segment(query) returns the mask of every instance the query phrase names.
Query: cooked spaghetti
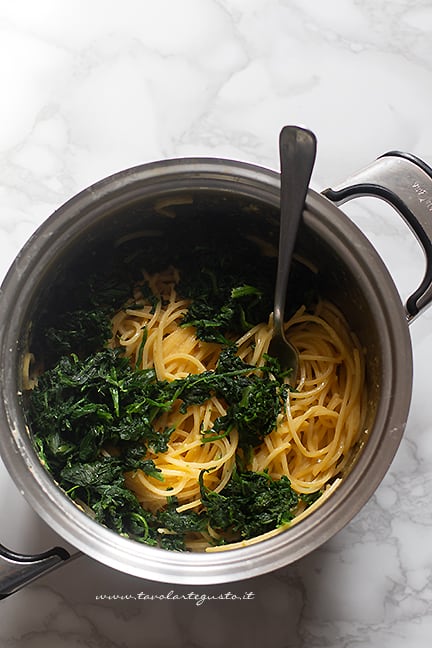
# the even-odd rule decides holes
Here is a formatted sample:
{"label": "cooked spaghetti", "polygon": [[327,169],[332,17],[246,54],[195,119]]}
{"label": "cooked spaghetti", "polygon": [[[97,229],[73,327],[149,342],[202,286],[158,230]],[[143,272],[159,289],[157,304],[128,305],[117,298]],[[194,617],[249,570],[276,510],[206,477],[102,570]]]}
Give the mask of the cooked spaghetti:
{"label": "cooked spaghetti", "polygon": [[23,385],[29,426],[39,458],[61,488],[90,516],[125,537],[171,550],[223,550],[254,543],[276,534],[307,516],[338,487],[361,435],[365,398],[364,351],[336,306],[317,297],[316,274],[302,262],[292,267],[288,301],[294,313],[286,323],[286,333],[299,352],[298,383],[293,391],[278,360],[267,355],[273,327],[270,313],[277,250],[256,248],[249,240],[236,235],[236,259],[232,254],[232,239],[225,240],[223,227],[210,246],[200,243],[189,249],[195,223],[179,220],[175,238],[183,236],[188,253],[168,239],[155,237],[155,249],[141,245],[141,240],[119,241],[111,270],[100,269],[93,275],[86,276],[69,290],[60,286],[67,299],[43,310],[35,329],[33,348],[23,359]]}
{"label": "cooked spaghetti", "polygon": [[[256,446],[247,458],[247,470],[268,475],[275,480],[287,477],[295,493],[306,495],[318,492],[322,497],[309,509],[301,500],[295,512],[298,519],[311,510],[339,483],[339,478],[360,435],[364,400],[364,363],[362,349],[339,310],[327,301],[320,301],[312,313],[301,307],[286,324],[286,334],[299,351],[299,370],[298,383],[295,391],[288,390],[273,430]],[[138,469],[127,473],[126,484],[135,494],[145,510],[157,511],[167,503],[167,494],[176,498],[178,512],[203,510],[199,476],[208,489],[215,492],[222,492],[234,472],[239,449],[239,435],[235,428],[224,436],[220,435],[203,442],[203,430],[210,431],[216,419],[226,414],[227,406],[223,399],[214,395],[203,403],[189,405],[186,410],[178,403],[159,417],[156,423],[157,430],[173,429],[165,452],[154,452],[149,448],[147,455],[160,472],[158,479]],[[199,340],[192,326],[181,325],[190,303],[177,294],[178,272],[171,268],[164,272],[145,276],[145,282],[158,298],[157,303],[145,299],[138,285],[133,301],[115,314],[112,320],[113,335],[109,345],[113,348],[120,347],[132,366],[141,369],[154,368],[159,381],[172,381],[214,370],[221,351],[221,344]],[[256,325],[235,341],[238,356],[249,365],[263,367],[272,335],[272,317],[268,321]],[[191,534],[187,545],[198,550],[209,546],[209,540],[222,537],[211,525],[202,534]],[[243,545],[257,540],[251,539],[239,543]]]}

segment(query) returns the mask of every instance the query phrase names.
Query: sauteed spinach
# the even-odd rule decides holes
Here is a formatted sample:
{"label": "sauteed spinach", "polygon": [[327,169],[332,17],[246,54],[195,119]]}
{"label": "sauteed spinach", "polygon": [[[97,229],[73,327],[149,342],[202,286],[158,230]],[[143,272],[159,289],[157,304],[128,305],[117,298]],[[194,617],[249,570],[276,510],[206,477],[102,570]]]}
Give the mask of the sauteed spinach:
{"label": "sauteed spinach", "polygon": [[[184,550],[187,533],[205,530],[209,523],[215,530],[228,530],[234,539],[248,538],[278,526],[291,519],[298,500],[287,478],[275,481],[267,474],[250,473],[244,467],[250,449],[258,445],[273,428],[285,393],[284,374],[276,359],[268,357],[260,370],[244,363],[236,354],[236,347],[226,336],[228,332],[240,333],[268,317],[275,267],[273,258],[261,257],[259,273],[256,258],[250,255],[250,246],[240,245],[233,260],[232,250],[220,245],[215,249],[198,248],[187,257],[175,256],[161,244],[154,255],[146,253],[146,258],[158,258],[160,270],[169,262],[180,267],[179,291],[192,302],[182,325],[196,327],[196,336],[207,341],[217,341],[223,345],[216,369],[170,382],[157,380],[154,369],[134,369],[120,351],[103,348],[111,333],[110,317],[130,295],[135,281],[134,270],[141,263],[139,247],[123,250],[121,262],[116,258],[111,270],[75,283],[70,294],[70,307],[48,323],[42,317],[39,333],[43,340],[40,346],[46,365],[28,399],[28,418],[35,445],[43,463],[66,493],[90,509],[97,520],[121,534],[149,544],[158,544],[167,549]],[[221,397],[227,402],[227,413],[216,420],[211,430],[203,430],[203,443],[228,435],[234,427],[239,431],[238,466],[226,487],[218,495],[206,488],[201,477],[202,513],[176,511],[177,501],[167,493],[167,506],[154,514],[145,510],[125,484],[125,473],[139,469],[157,479],[164,479],[146,452],[164,453],[173,429],[156,430],[157,419],[178,400],[184,412],[189,405],[203,403],[213,395]],[[196,263],[202,264],[202,272],[196,272]]]}

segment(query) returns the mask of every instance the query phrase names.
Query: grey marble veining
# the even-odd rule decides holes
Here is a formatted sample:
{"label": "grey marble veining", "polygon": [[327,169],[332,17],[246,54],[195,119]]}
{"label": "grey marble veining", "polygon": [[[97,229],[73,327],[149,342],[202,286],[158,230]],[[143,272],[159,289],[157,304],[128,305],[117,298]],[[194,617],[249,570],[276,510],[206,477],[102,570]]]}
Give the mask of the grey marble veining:
{"label": "grey marble veining", "polygon": [[[121,169],[155,159],[191,155],[229,157],[278,168],[277,136],[284,123],[304,123],[318,134],[318,157],[311,185],[318,190],[333,185],[389,149],[407,150],[432,163],[432,4],[426,0],[278,0],[211,0],[105,1],[19,0],[0,5],[0,277],[4,276],[16,253],[40,223],[67,199],[96,180]],[[324,648],[429,648],[432,634],[432,415],[430,369],[432,358],[431,312],[424,313],[411,327],[415,371],[411,412],[404,438],[389,472],[370,501],[345,529],[315,552],[295,564],[270,574],[234,584],[200,587],[159,584],[134,578],[82,557],[0,603],[0,648],[71,648],[158,647],[211,648],[225,645]],[[424,270],[423,256],[407,228],[390,209],[370,199],[346,206],[346,210],[377,248],[390,269],[403,299],[418,285]],[[15,550],[36,551],[64,542],[31,511],[0,463],[0,541]],[[100,594],[124,596],[124,600],[97,599]],[[254,594],[247,600],[234,600],[229,594],[241,597],[247,592]],[[197,605],[197,596],[208,598]]]}

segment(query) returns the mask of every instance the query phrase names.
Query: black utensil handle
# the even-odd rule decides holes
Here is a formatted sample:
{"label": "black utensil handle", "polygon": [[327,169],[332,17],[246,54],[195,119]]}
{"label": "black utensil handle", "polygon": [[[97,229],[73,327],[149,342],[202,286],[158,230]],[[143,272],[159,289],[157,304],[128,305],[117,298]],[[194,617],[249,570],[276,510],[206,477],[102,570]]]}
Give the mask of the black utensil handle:
{"label": "black utensil handle", "polygon": [[41,576],[64,564],[64,562],[81,554],[72,554],[60,547],[55,547],[45,552],[34,555],[26,555],[14,552],[0,544],[0,600],[5,598],[14,593],[26,585],[32,582]]}
{"label": "black utensil handle", "polygon": [[339,206],[354,197],[369,196],[381,198],[395,208],[409,226],[419,241],[425,253],[426,263],[425,273],[419,286],[408,298],[405,305],[408,322],[413,321],[432,301],[432,168],[422,160],[411,154],[398,151],[390,151],[377,159],[372,164],[358,172],[336,187],[323,190],[323,195]]}
{"label": "black utensil handle", "polygon": [[280,196],[281,210],[279,242],[279,259],[283,259],[284,263],[278,262],[276,281],[274,305],[274,321],[276,330],[282,337],[285,311],[286,292],[291,265],[292,253],[295,247],[297,235],[316,155],[316,149],[317,145],[314,133],[302,127],[289,125],[282,128],[279,139],[281,182]]}

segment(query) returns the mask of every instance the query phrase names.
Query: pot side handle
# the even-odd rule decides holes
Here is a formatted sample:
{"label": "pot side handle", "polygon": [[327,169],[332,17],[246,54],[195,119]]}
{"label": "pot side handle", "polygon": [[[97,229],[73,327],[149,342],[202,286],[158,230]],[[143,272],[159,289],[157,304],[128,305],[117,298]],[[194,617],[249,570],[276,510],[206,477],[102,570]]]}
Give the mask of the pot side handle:
{"label": "pot side handle", "polygon": [[26,555],[14,552],[0,544],[0,600],[2,600],[43,575],[62,565],[66,561],[82,555],[80,552],[72,555],[62,547],[55,547],[43,553],[32,555]]}
{"label": "pot side handle", "polygon": [[405,305],[408,323],[411,323],[432,301],[432,168],[412,154],[398,151],[391,151],[381,156],[371,164],[350,177],[343,184],[325,190],[321,193],[335,204],[340,205],[355,197],[368,196],[381,198],[395,208],[407,223],[419,241],[424,251],[426,259],[426,268],[424,276],[419,286],[408,298]]}

